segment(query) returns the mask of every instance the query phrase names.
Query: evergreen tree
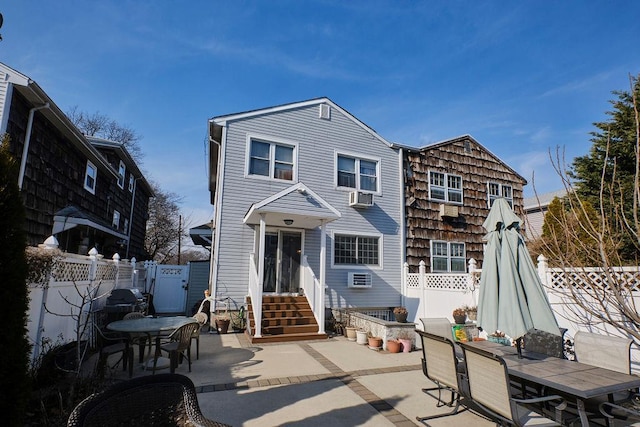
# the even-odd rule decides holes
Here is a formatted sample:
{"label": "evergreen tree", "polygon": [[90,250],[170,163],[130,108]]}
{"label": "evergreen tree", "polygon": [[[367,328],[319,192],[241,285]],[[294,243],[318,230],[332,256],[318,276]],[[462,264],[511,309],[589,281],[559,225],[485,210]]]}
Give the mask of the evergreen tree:
{"label": "evergreen tree", "polygon": [[3,424],[11,426],[22,425],[30,389],[28,373],[30,346],[27,340],[27,328],[28,292],[26,282],[27,267],[25,254],[26,240],[24,229],[24,208],[17,184],[18,171],[16,163],[9,150],[9,137],[5,134],[0,145],[0,217],[0,275],[2,282],[0,289],[0,299],[3,303],[3,307],[0,311],[0,322],[3,326],[3,340],[5,347],[0,353],[0,383],[5,392],[0,400],[0,411],[3,415]]}
{"label": "evergreen tree", "polygon": [[[602,210],[605,217],[610,219],[613,231],[620,232],[620,255],[624,260],[633,261],[637,259],[637,242],[630,241],[629,234],[624,232],[623,215],[629,221],[633,216],[633,209],[637,160],[637,131],[635,115],[640,97],[640,81],[638,77],[631,79],[633,91],[613,91],[618,98],[610,102],[614,108],[606,113],[611,118],[606,121],[593,123],[597,130],[591,132],[592,146],[588,155],[575,158],[569,175],[576,180],[574,189],[581,199],[588,202],[597,210]],[[634,93],[636,105],[634,107]]]}

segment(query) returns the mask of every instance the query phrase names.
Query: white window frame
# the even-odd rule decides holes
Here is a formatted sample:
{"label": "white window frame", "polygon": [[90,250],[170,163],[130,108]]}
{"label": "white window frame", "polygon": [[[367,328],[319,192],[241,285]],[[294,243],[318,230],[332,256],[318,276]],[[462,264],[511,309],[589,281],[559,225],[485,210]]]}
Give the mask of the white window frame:
{"label": "white window frame", "polygon": [[[488,208],[491,208],[494,200],[498,198],[505,198],[513,210],[513,186],[510,184],[503,184],[493,181],[487,182]],[[496,186],[499,194],[492,194],[492,186]]]}
{"label": "white window frame", "polygon": [[[382,234],[370,233],[356,233],[348,231],[340,231],[336,230],[331,233],[332,240],[331,251],[331,268],[336,269],[363,270],[379,270],[383,269],[383,245],[384,243]],[[336,260],[335,242],[336,238],[341,236],[344,237],[369,238],[374,238],[378,239],[378,264],[339,264],[335,262]]]}
{"label": "white window frame", "polygon": [[[267,180],[291,183],[296,183],[298,179],[298,143],[284,139],[258,135],[256,134],[248,134],[246,142],[245,176],[245,177],[249,178]],[[251,146],[253,141],[264,143],[270,145],[269,156],[269,174],[268,176],[251,173]],[[275,154],[276,146],[281,146],[293,149],[292,158],[292,179],[290,180],[278,178],[274,178],[276,160],[275,159]]]}
{"label": "white window frame", "polygon": [[126,218],[124,219],[123,230],[125,234],[129,234],[129,220]]}
{"label": "white window frame", "polygon": [[[464,199],[464,185],[462,175],[454,174],[432,170],[430,170],[428,174],[429,192],[429,200],[438,202],[449,203],[459,205],[463,205]],[[432,174],[438,174],[443,176],[444,180],[444,185],[436,185],[432,184],[431,179]],[[449,178],[457,178],[460,182],[460,188],[450,187]],[[444,199],[434,197],[432,193],[436,188],[441,190],[444,194]],[[460,201],[451,200],[450,193],[460,194]]]}
{"label": "white window frame", "polygon": [[[463,242],[451,242],[440,240],[430,240],[430,267],[432,273],[466,273],[467,268],[466,257],[466,244]],[[447,270],[435,269],[434,264],[434,258],[445,258],[445,255],[434,255],[435,252],[434,249],[435,244],[446,244],[447,252],[446,256],[447,262]],[[452,259],[461,260],[464,267],[464,271],[452,271],[451,265],[452,263]],[[463,250],[463,256],[452,256],[451,245],[461,245]]]}
{"label": "white window frame", "polygon": [[[340,151],[334,151],[334,187],[339,190],[356,191],[378,195],[381,195],[381,159],[376,157],[366,156],[352,152]],[[339,157],[343,157],[353,159],[355,160],[355,187],[341,186],[338,183],[338,169]],[[376,190],[370,190],[361,188],[361,182],[360,161],[366,161],[376,163]]]}
{"label": "white window frame", "polygon": [[119,163],[118,174],[118,178],[117,182],[118,186],[122,189],[124,189],[125,178],[126,172],[126,167],[122,159]]}
{"label": "white window frame", "polygon": [[120,217],[120,212],[116,210],[115,209],[113,213],[112,226],[117,230],[119,229]]}
{"label": "white window frame", "polygon": [[[95,195],[95,191],[96,187],[98,171],[95,165],[91,161],[87,160],[84,179],[84,189]],[[90,177],[92,181],[92,185],[87,181]]]}
{"label": "white window frame", "polygon": [[133,174],[130,174],[128,188],[129,192],[133,192],[134,183],[134,179]]}

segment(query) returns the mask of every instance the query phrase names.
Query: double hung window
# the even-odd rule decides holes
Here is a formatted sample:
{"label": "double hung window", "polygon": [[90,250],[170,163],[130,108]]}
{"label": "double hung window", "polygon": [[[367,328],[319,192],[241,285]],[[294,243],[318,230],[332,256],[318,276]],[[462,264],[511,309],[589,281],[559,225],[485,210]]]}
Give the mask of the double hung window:
{"label": "double hung window", "polygon": [[374,236],[342,235],[336,234],[334,237],[334,265],[357,265],[380,266],[380,236]]}
{"label": "double hung window", "polygon": [[117,182],[119,187],[122,189],[124,188],[125,179],[126,169],[125,165],[123,161],[119,162],[118,176],[118,180]]}
{"label": "double hung window", "polygon": [[295,146],[284,144],[254,139],[251,139],[250,146],[248,174],[255,176],[262,176],[274,179],[292,181],[295,179],[295,162],[296,150]]}
{"label": "double hung window", "polygon": [[441,241],[431,241],[431,271],[435,273],[462,272],[466,272],[465,248],[465,244],[461,243]]}
{"label": "double hung window", "polygon": [[508,185],[501,184],[493,182],[488,182],[488,207],[491,207],[495,199],[502,197],[506,199],[512,209],[513,207],[513,195],[512,186]]}
{"label": "double hung window", "polygon": [[96,183],[97,177],[97,169],[95,165],[91,162],[87,161],[85,176],[84,183],[84,188],[91,193],[95,194]]}
{"label": "double hung window", "polygon": [[361,191],[374,192],[378,192],[378,178],[379,172],[378,168],[379,162],[376,160],[366,159],[342,155],[337,155],[337,186],[340,187],[352,188]]}
{"label": "double hung window", "polygon": [[429,175],[429,189],[430,199],[433,200],[461,204],[463,199],[462,180],[462,176],[431,171]]}
{"label": "double hung window", "polygon": [[119,211],[115,210],[114,211],[113,216],[112,225],[115,229],[119,229],[120,218],[120,214]]}

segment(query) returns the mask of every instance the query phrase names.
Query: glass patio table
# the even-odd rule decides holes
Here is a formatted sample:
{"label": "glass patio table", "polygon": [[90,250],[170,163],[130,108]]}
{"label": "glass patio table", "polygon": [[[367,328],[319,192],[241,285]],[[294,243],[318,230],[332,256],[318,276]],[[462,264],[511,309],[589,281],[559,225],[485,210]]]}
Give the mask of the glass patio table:
{"label": "glass patio table", "polygon": [[[142,334],[146,334],[151,343],[154,337],[158,348],[160,338],[169,334],[178,328],[189,323],[198,323],[193,317],[179,316],[169,316],[167,317],[146,317],[138,319],[117,320],[106,325],[107,329],[114,331],[125,333],[130,336]],[[169,366],[169,359],[163,357],[158,359],[156,365],[156,369],[165,368]],[[145,364],[145,369],[153,368],[153,356]]]}

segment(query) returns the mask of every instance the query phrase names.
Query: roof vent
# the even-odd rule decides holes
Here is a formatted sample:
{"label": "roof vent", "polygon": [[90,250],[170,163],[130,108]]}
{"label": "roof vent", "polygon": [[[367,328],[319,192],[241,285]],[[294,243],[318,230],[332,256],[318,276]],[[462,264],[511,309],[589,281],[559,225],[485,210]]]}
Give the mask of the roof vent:
{"label": "roof vent", "polygon": [[330,119],[331,111],[330,105],[326,104],[320,104],[319,114],[319,118],[328,120]]}

